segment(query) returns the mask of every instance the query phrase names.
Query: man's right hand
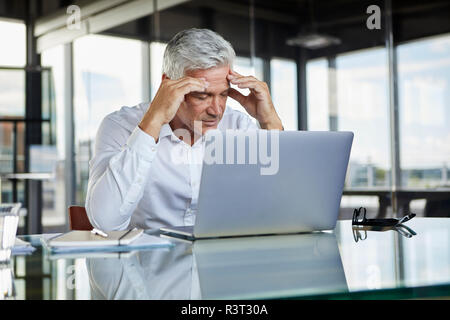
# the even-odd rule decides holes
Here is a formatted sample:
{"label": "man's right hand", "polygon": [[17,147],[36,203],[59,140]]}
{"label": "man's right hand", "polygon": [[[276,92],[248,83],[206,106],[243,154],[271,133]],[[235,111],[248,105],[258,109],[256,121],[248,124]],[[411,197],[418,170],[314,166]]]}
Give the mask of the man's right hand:
{"label": "man's right hand", "polygon": [[162,82],[149,108],[139,124],[140,129],[154,137],[155,141],[157,142],[162,125],[170,122],[175,116],[181,104],[184,100],[186,94],[195,91],[205,91],[208,86],[208,82],[202,78],[184,77],[177,80],[172,80],[165,78]]}

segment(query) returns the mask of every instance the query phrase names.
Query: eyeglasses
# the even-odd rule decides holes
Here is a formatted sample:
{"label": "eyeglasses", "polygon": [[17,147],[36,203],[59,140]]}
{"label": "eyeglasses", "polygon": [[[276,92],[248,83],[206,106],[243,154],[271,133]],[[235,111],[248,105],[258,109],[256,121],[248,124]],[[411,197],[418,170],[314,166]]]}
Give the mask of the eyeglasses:
{"label": "eyeglasses", "polygon": [[352,225],[362,226],[385,227],[392,227],[400,225],[410,220],[417,215],[413,213],[407,215],[400,219],[391,218],[383,219],[367,219],[366,216],[367,210],[363,207],[358,208],[360,209],[355,209],[353,215],[352,221]]}
{"label": "eyeglasses", "polygon": [[[367,231],[383,231],[392,230],[396,231],[406,238],[410,238],[415,235],[417,235],[413,230],[402,224],[405,222],[410,220],[416,216],[414,213],[409,214],[400,219],[367,219],[366,216],[367,210],[363,207],[358,208],[360,209],[355,209],[353,214],[352,223],[352,227],[353,235],[355,242],[367,239]],[[361,231],[364,231],[364,237],[361,232]]]}
{"label": "eyeglasses", "polygon": [[353,235],[355,242],[362,241],[367,239],[367,231],[385,231],[392,230],[397,232],[401,235],[407,238],[411,238],[417,234],[415,231],[408,227],[402,224],[401,225],[390,227],[380,227],[368,226],[354,225],[352,228]]}

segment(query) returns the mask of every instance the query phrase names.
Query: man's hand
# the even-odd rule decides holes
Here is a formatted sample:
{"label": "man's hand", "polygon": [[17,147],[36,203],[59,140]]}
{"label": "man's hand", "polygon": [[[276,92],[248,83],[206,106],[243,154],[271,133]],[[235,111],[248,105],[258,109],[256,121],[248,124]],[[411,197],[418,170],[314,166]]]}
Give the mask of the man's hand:
{"label": "man's hand", "polygon": [[233,84],[243,89],[249,89],[251,93],[247,96],[244,96],[238,91],[232,88],[229,89],[228,95],[240,103],[252,117],[257,119],[262,129],[273,129],[284,130],[280,119],[277,114],[272,102],[269,89],[266,83],[258,80],[252,76],[243,76],[231,70],[226,78]]}
{"label": "man's hand", "polygon": [[186,94],[195,91],[205,91],[208,86],[208,82],[202,78],[184,77],[177,80],[171,80],[167,78],[163,80],[149,108],[138,126],[144,131],[154,137],[155,141],[158,140],[161,127],[165,124],[170,122],[175,116],[181,104],[184,100]]}

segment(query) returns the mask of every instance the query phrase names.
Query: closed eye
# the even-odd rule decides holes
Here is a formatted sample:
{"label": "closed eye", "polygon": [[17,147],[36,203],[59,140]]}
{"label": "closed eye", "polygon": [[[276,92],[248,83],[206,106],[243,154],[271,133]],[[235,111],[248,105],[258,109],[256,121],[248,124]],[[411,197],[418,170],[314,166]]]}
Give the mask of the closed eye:
{"label": "closed eye", "polygon": [[210,95],[203,93],[197,93],[193,92],[195,93],[191,93],[192,96],[197,99],[204,100]]}

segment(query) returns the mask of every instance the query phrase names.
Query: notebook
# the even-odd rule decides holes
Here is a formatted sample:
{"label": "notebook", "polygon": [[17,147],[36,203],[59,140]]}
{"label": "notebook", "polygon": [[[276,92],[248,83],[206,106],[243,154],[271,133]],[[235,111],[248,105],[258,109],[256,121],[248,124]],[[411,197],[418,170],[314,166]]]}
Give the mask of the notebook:
{"label": "notebook", "polygon": [[139,237],[143,233],[143,229],[131,229],[133,230],[116,231],[112,231],[108,232],[108,237],[104,237],[93,233],[90,231],[74,230],[56,237],[49,239],[47,244],[51,247],[68,247],[66,246],[74,247],[74,246],[78,247],[85,246],[89,247],[100,246],[114,246],[127,245]]}
{"label": "notebook", "polygon": [[92,234],[90,231],[73,231],[60,235],[50,237],[43,237],[39,240],[51,254],[71,254],[78,253],[101,252],[123,252],[135,250],[144,250],[156,248],[165,248],[173,246],[173,243],[165,239],[144,233],[140,228],[126,231],[110,231],[107,238]]}

